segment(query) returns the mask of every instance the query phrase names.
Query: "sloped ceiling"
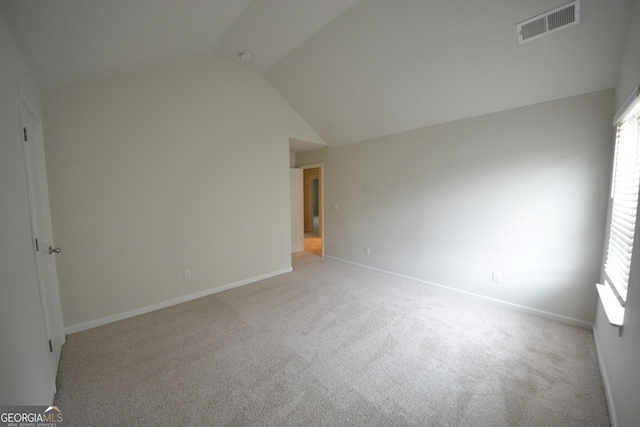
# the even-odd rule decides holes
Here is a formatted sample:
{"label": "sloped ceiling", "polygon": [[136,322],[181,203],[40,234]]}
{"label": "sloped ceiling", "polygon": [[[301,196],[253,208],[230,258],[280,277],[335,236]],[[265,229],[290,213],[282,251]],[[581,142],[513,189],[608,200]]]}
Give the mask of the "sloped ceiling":
{"label": "sloped ceiling", "polygon": [[330,146],[355,142],[407,130],[614,87],[630,0],[581,0],[581,23],[519,46],[515,24],[566,3],[566,0],[225,0],[0,0],[0,12],[43,91],[98,76],[205,54],[218,54],[239,62],[238,53],[248,51],[253,59],[245,64],[263,75]]}

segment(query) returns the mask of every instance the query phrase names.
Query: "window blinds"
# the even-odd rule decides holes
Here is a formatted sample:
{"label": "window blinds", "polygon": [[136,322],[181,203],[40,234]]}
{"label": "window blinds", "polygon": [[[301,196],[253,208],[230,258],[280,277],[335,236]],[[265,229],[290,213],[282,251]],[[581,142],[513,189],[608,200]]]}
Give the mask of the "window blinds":
{"label": "window blinds", "polygon": [[640,181],[640,104],[636,95],[634,100],[617,123],[617,130],[611,196],[611,217],[604,270],[606,280],[614,290],[623,307],[626,300],[635,231]]}

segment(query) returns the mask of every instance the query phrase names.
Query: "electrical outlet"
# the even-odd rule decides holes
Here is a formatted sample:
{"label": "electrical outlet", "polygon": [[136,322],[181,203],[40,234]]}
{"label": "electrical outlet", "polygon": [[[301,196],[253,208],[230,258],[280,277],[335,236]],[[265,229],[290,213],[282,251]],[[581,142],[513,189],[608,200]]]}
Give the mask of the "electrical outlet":
{"label": "electrical outlet", "polygon": [[365,247],[364,250],[365,255],[370,255],[370,249],[369,247]]}
{"label": "electrical outlet", "polygon": [[494,282],[501,283],[502,281],[502,273],[497,271],[493,271],[492,274],[492,281]]}
{"label": "electrical outlet", "polygon": [[192,278],[192,273],[191,269],[185,269],[183,272],[183,274],[184,280],[188,280]]}

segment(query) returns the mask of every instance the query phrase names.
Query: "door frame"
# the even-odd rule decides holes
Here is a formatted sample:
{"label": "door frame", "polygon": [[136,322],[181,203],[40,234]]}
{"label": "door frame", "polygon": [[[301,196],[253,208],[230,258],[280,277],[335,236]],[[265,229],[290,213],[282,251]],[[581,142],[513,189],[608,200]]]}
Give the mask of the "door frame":
{"label": "door frame", "polygon": [[325,206],[324,199],[324,181],[325,177],[324,164],[322,163],[311,163],[313,164],[297,165],[297,168],[302,169],[309,169],[318,168],[320,169],[319,186],[319,229],[321,241],[321,257],[324,258],[325,254],[325,227],[324,214],[325,216],[324,207]]}
{"label": "door frame", "polygon": [[298,168],[290,168],[290,187],[291,209],[291,253],[296,253],[304,251],[304,207],[304,199],[303,170]]}

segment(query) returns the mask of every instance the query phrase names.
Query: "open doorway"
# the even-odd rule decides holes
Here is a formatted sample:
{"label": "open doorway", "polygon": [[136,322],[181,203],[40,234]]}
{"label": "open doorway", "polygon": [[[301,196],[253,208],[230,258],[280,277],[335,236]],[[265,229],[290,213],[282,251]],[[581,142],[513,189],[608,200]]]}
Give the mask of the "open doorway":
{"label": "open doorway", "polygon": [[304,208],[304,250],[317,256],[323,257],[323,236],[322,193],[322,165],[311,165],[307,166],[302,166],[303,170]]}

